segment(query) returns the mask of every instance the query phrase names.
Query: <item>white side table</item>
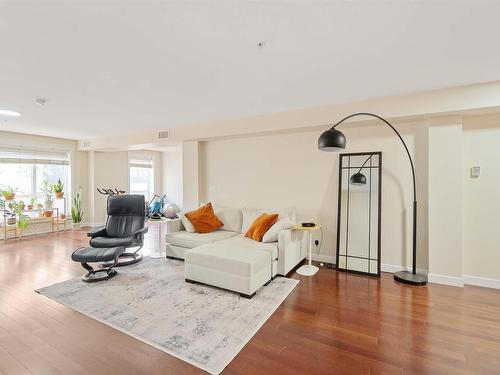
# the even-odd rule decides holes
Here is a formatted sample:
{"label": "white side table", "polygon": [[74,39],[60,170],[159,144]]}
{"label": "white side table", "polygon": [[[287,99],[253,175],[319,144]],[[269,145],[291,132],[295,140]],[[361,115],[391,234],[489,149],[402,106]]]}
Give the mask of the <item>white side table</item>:
{"label": "white side table", "polygon": [[312,232],[320,229],[322,227],[318,224],[316,224],[312,227],[304,227],[300,224],[298,224],[290,229],[295,230],[307,232],[309,239],[309,251],[308,264],[302,266],[295,271],[300,275],[307,276],[312,276],[320,269],[312,264]]}
{"label": "white side table", "polygon": [[171,220],[163,218],[162,220],[147,220],[149,228],[156,227],[158,234],[158,239],[156,251],[153,251],[148,255],[152,258],[166,258],[166,250],[165,235],[167,231],[167,223]]}

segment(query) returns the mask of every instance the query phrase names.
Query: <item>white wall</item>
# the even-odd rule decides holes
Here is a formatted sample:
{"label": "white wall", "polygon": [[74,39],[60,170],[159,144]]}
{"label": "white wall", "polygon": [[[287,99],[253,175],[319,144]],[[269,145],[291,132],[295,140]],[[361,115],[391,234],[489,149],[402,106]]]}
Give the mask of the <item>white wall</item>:
{"label": "white wall", "polygon": [[462,223],[463,216],[462,211],[462,126],[460,117],[434,120],[429,126],[429,213],[428,217],[429,239],[429,268],[431,281],[440,281],[442,275],[446,275],[451,283],[455,280],[456,285],[463,285],[462,274],[463,276]]}
{"label": "white wall", "polygon": [[167,196],[167,202],[175,204],[181,208],[183,204],[183,160],[182,145],[177,147],[173,147],[163,152],[162,166],[163,172],[163,191]]}
{"label": "white wall", "polygon": [[153,157],[154,177],[154,185],[155,193],[161,196],[163,192],[163,188],[162,184],[163,180],[162,153],[155,151],[137,151],[129,152],[125,151],[111,152],[96,152],[89,153],[90,156],[88,166],[90,175],[88,178],[88,191],[90,195],[88,199],[89,203],[89,216],[88,221],[84,218],[85,222],[93,226],[99,226],[104,224],[106,217],[106,204],[107,196],[99,194],[96,189],[99,188],[117,188],[120,190],[129,191],[129,155],[145,155]]}
{"label": "white wall", "polygon": [[[464,119],[463,146],[463,167],[462,171],[463,185],[463,210],[464,214],[463,227],[463,238],[464,254],[463,261],[465,278],[495,279],[500,281],[500,245],[498,240],[500,209],[500,115],[480,117],[469,117]],[[470,178],[470,170],[471,166],[481,166],[481,174],[479,178]]]}
{"label": "white wall", "polygon": [[[324,226],[324,241],[321,254],[331,257],[335,255],[338,167],[338,155],[319,151],[317,147],[317,140],[321,130],[209,141],[200,148],[200,201],[210,200],[230,206],[248,206],[273,209],[296,206],[300,220],[317,220]],[[371,122],[367,125],[356,127],[347,124],[343,130],[348,140],[348,146],[344,152],[383,151],[382,244],[382,263],[400,266],[411,266],[411,226],[412,184],[410,165],[402,145],[389,128]],[[427,122],[397,125],[413,155],[418,154],[421,146],[426,153],[427,143],[421,140],[420,132],[426,132]],[[428,231],[421,227],[420,236],[425,237]],[[426,173],[421,177],[426,181]],[[416,139],[420,143],[415,147]],[[424,237],[420,242],[427,242]],[[428,166],[423,165],[424,172]]]}
{"label": "white wall", "polygon": [[104,224],[106,219],[106,208],[107,196],[98,193],[95,188],[119,188],[117,189],[128,191],[128,152],[124,151],[120,152],[94,152],[94,163],[93,167],[94,181],[94,186],[88,188],[94,196],[94,204],[92,208],[94,213],[92,225],[96,226]]}
{"label": "white wall", "polygon": [[199,169],[200,159],[200,146],[198,141],[190,141],[188,142],[183,142],[182,149],[182,157],[183,161],[182,166],[183,171],[182,175],[183,181],[182,185],[183,193],[183,203],[182,207],[185,209],[191,209],[196,208],[201,201],[200,196],[200,187],[202,183],[202,177]]}

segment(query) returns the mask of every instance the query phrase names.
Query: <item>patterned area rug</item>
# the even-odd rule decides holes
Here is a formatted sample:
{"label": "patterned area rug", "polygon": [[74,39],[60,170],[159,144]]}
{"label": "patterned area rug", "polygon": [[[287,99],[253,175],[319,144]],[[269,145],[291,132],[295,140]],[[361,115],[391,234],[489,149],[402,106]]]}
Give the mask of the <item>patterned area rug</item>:
{"label": "patterned area rug", "polygon": [[184,279],[184,265],[183,261],[145,258],[142,262],[118,269],[119,275],[110,280],[96,283],[84,283],[79,278],[66,281],[36,291],[64,305],[91,317],[200,368],[212,374],[219,374],[230,362],[272,314],[298,283],[297,280],[279,277],[265,287],[259,289],[255,297],[249,300],[242,298],[237,294],[206,286],[186,283]]}

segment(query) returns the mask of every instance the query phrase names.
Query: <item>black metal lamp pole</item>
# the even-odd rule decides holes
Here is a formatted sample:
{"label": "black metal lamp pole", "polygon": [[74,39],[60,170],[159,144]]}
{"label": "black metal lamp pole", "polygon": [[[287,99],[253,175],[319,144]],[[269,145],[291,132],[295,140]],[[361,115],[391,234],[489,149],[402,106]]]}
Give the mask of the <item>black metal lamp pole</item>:
{"label": "black metal lamp pole", "polygon": [[345,149],[346,145],[346,140],[344,134],[335,128],[348,119],[359,116],[368,116],[376,118],[382,121],[392,129],[401,141],[405,149],[411,166],[413,181],[413,243],[412,266],[412,271],[400,271],[395,273],[394,276],[395,280],[406,284],[422,286],[427,284],[427,275],[417,274],[416,269],[417,239],[417,209],[416,186],[416,182],[415,171],[413,161],[407,146],[400,134],[387,120],[375,114],[362,112],[349,115],[336,123],[328,130],[322,133],[318,140],[318,148],[323,151],[328,151],[333,152]]}

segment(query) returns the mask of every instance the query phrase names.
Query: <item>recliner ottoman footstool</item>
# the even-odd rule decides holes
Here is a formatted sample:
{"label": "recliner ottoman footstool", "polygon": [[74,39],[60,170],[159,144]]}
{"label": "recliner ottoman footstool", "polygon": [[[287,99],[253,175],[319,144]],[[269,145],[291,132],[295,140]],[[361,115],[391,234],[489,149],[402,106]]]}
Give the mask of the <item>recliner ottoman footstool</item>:
{"label": "recliner ottoman footstool", "polygon": [[236,247],[230,243],[224,244],[223,241],[214,244],[209,244],[190,249],[185,253],[185,281],[191,283],[201,283],[240,293],[241,297],[252,298],[260,287],[267,284],[273,279],[272,264],[272,253],[268,251],[256,250],[249,247]]}
{"label": "recliner ottoman footstool", "polygon": [[[117,275],[117,271],[114,268],[118,262],[119,257],[124,253],[125,249],[122,245],[117,247],[104,248],[82,247],[74,251],[71,257],[73,261],[80,262],[83,268],[89,272],[86,275],[82,276],[82,281],[87,282],[93,282],[111,279],[113,277]],[[108,267],[96,270],[87,263],[110,262],[114,262]]]}

